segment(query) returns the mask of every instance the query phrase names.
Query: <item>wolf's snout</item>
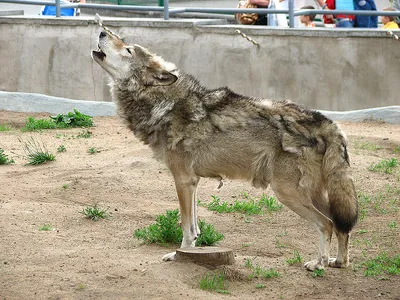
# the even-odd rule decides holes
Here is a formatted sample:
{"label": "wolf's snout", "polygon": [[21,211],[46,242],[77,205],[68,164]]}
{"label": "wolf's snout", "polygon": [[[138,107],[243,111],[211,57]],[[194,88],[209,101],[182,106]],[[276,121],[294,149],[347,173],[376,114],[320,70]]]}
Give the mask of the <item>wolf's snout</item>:
{"label": "wolf's snout", "polygon": [[106,32],[102,31],[99,36],[99,38],[102,38],[107,36]]}

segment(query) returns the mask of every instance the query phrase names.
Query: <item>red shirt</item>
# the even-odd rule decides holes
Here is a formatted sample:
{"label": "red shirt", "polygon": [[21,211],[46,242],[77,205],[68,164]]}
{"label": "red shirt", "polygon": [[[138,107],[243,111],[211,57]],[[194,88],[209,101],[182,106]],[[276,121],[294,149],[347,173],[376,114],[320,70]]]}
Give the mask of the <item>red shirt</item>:
{"label": "red shirt", "polygon": [[[336,8],[335,4],[335,0],[326,0],[325,3],[329,9],[334,10]],[[352,20],[356,19],[354,15],[346,15],[338,14],[340,15],[335,15],[335,18],[339,19],[342,18],[348,18]],[[327,19],[326,16],[326,15],[324,15],[324,23],[328,24],[332,24],[335,22],[331,19]]]}

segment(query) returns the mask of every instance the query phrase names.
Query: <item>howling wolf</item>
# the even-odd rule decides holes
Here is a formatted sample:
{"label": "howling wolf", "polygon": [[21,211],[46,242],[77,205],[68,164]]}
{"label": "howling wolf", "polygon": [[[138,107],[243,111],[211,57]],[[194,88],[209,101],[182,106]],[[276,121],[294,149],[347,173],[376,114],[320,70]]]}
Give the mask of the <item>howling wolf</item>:
{"label": "howling wolf", "polygon": [[[326,267],[347,267],[349,262],[348,248],[350,231],[356,223],[358,214],[357,199],[350,168],[346,137],[338,125],[318,112],[306,109],[288,101],[273,101],[265,99],[255,99],[237,94],[225,87],[211,90],[204,87],[193,77],[178,70],[174,64],[167,62],[138,45],[127,45],[114,33],[103,26],[104,30],[99,34],[98,45],[99,49],[92,51],[92,57],[111,77],[110,85],[112,97],[118,108],[118,113],[125,121],[136,137],[152,149],[157,159],[165,163],[173,175],[179,200],[183,233],[182,247],[193,247],[200,232],[197,221],[196,194],[200,177],[241,179],[250,181],[253,186],[265,189],[270,185],[280,202],[315,225],[320,237],[320,246],[318,258],[304,264],[308,270],[322,269]],[[334,230],[338,240],[337,258],[329,258],[332,234]],[[163,260],[175,260],[174,252],[164,256]]]}

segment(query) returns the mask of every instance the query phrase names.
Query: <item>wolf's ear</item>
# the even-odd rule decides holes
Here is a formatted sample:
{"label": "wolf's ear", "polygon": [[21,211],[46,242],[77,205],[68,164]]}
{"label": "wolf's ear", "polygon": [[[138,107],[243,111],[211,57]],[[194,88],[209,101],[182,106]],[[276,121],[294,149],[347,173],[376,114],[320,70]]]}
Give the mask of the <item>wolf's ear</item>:
{"label": "wolf's ear", "polygon": [[146,76],[146,83],[147,85],[156,86],[167,86],[172,84],[176,82],[178,78],[176,76],[169,72],[163,69],[157,69],[157,70],[150,68],[148,68]]}

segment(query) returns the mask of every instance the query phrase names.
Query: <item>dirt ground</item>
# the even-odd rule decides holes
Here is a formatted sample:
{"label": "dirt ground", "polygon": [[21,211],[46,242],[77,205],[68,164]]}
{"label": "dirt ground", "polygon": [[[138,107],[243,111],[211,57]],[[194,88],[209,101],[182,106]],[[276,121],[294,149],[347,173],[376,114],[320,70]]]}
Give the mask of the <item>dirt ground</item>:
{"label": "dirt ground", "polygon": [[[76,138],[83,128],[63,130],[48,130],[38,133],[24,132],[20,130],[28,116],[48,118],[49,114],[27,114],[0,111],[0,124],[8,123],[14,129],[0,133],[0,148],[14,160],[16,164],[0,166],[0,299],[243,299],[400,299],[400,276],[385,276],[366,277],[361,263],[384,252],[392,255],[400,253],[400,171],[389,174],[367,171],[369,166],[383,159],[394,158],[400,159],[400,126],[376,122],[358,123],[340,123],[349,138],[352,165],[358,193],[369,196],[375,200],[361,207],[364,214],[353,232],[350,249],[351,265],[348,269],[327,269],[324,277],[313,278],[301,265],[288,265],[286,260],[293,257],[293,251],[297,249],[305,262],[316,257],[318,245],[317,233],[311,225],[286,208],[279,212],[246,218],[241,214],[218,214],[199,207],[199,216],[226,236],[219,246],[233,248],[235,255],[235,265],[225,270],[230,277],[226,295],[199,289],[200,279],[205,275],[220,271],[189,263],[162,262],[161,257],[175,248],[152,245],[144,245],[133,237],[134,230],[153,224],[156,216],[178,207],[173,181],[167,169],[153,158],[148,147],[140,144],[117,117],[95,117],[92,138]],[[204,179],[200,182],[199,197],[203,202],[211,202],[211,195],[218,195],[224,201],[237,200],[244,191],[257,198],[265,191],[255,189],[245,182],[227,181],[222,189],[218,190],[216,181]],[[55,161],[36,166],[25,166],[23,146],[31,137],[45,144],[50,152],[55,153],[60,145],[64,145],[67,152],[57,153]],[[248,271],[243,265],[246,258],[266,269],[273,268],[280,273],[279,277],[271,279],[255,278],[251,280],[245,278]],[[112,218],[95,222],[85,218],[80,212],[86,207],[95,204],[109,208]],[[51,224],[54,230],[48,231],[38,230],[45,224]],[[92,146],[101,152],[94,154],[87,153]],[[335,254],[336,244],[334,239],[331,256]],[[264,288],[256,288],[256,284],[264,284]]]}

